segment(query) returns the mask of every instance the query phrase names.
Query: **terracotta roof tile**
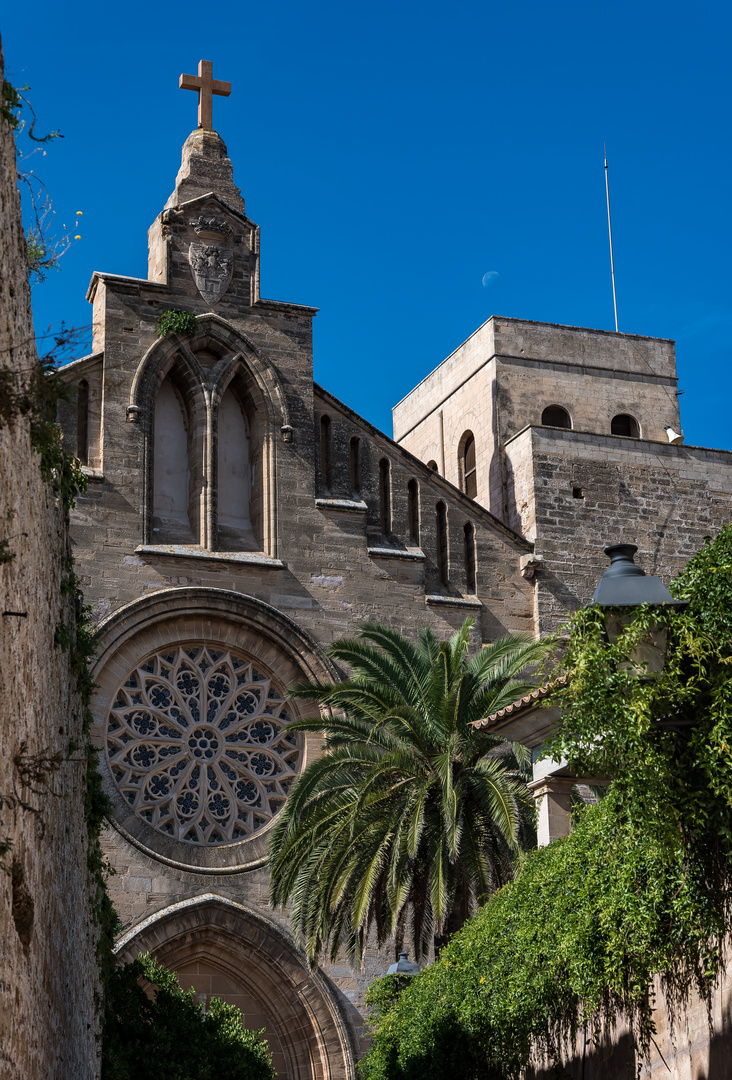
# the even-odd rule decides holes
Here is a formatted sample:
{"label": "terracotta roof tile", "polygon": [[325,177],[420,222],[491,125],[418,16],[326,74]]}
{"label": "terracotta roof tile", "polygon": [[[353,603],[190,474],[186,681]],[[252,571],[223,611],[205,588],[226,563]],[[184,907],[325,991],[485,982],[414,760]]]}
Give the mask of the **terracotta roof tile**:
{"label": "terracotta roof tile", "polygon": [[533,707],[557,688],[566,684],[567,680],[566,676],[562,676],[557,679],[539,687],[503,708],[483,719],[473,722],[471,726],[477,729],[482,729],[490,727],[502,720],[516,715]]}

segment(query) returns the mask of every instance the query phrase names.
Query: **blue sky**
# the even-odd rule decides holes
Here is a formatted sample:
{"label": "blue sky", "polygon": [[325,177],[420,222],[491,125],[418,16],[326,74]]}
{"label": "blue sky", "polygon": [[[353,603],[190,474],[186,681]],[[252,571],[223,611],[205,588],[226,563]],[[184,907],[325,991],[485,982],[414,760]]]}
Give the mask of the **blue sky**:
{"label": "blue sky", "polygon": [[29,84],[40,125],[64,134],[33,165],[52,191],[57,218],[68,224],[82,209],[82,239],[63,257],[61,271],[33,289],[37,326],[89,323],[84,295],[93,269],[145,277],[147,228],[171,192],[185,138],[196,123],[196,95],[176,88],[180,72],[195,72],[200,57],[214,60],[214,76],[233,82],[231,98],[214,100],[214,125],[226,141],[249,214],[262,228],[262,295],[321,307],[315,323],[315,379],[389,433],[391,406],[491,314],[613,329],[602,150],[608,142],[620,330],[676,339],[686,442],[731,449],[732,228],[729,211],[731,6],[721,3],[477,3],[333,3],[207,4],[196,3],[58,4],[42,0],[31,11],[16,3],[0,21],[8,79]]}

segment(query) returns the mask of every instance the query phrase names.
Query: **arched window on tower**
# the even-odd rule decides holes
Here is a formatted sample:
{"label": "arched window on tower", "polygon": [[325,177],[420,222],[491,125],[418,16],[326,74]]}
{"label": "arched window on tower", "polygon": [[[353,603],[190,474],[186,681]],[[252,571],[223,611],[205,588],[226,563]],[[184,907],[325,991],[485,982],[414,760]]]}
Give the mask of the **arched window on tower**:
{"label": "arched window on tower", "polygon": [[545,408],[542,413],[541,424],[545,426],[551,426],[560,428],[571,429],[572,426],[570,416],[566,409],[557,405],[552,405]]}
{"label": "arched window on tower", "polygon": [[444,587],[448,587],[449,579],[449,552],[448,543],[447,510],[445,502],[439,501],[436,505],[436,530],[437,552],[437,564],[440,584]]}
{"label": "arched window on tower", "polygon": [[77,388],[76,411],[76,432],[77,440],[76,454],[82,465],[88,465],[89,461],[89,385],[86,379],[80,381]]}
{"label": "arched window on tower", "polygon": [[219,549],[224,550],[238,550],[254,547],[250,508],[252,472],[250,461],[248,424],[239,400],[230,386],[223,395],[218,410],[217,460],[217,496]]}
{"label": "arched window on tower", "polygon": [[330,493],[332,485],[332,458],[331,435],[332,426],[330,417],[324,413],[320,420],[320,455],[321,477],[321,486],[326,492]]}
{"label": "arched window on tower", "polygon": [[428,468],[429,468],[434,471],[437,471],[438,467],[436,461],[434,460],[430,460],[427,464]]}
{"label": "arched window on tower", "polygon": [[360,494],[361,488],[361,478],[360,471],[361,467],[360,460],[360,437],[354,436],[350,439],[349,450],[349,456],[350,478],[352,493],[356,495]]}
{"label": "arched window on tower", "polygon": [[466,585],[467,594],[473,595],[477,594],[476,567],[475,536],[475,530],[474,525],[470,522],[466,522],[464,526],[464,550]]}
{"label": "arched window on tower", "polygon": [[379,463],[379,484],[380,514],[381,530],[384,537],[388,538],[392,531],[391,492],[390,464],[388,458],[382,458]]}
{"label": "arched window on tower", "polygon": [[463,491],[471,498],[476,499],[477,493],[476,452],[475,439],[471,431],[467,431],[462,436],[459,446],[459,469],[460,485]]}
{"label": "arched window on tower", "polygon": [[180,395],[169,376],[163,381],[156,396],[154,418],[153,495],[153,543],[165,541],[188,543],[199,541],[192,534],[189,508],[191,499],[187,415]]}
{"label": "arched window on tower", "polygon": [[638,423],[635,418],[628,414],[618,414],[612,418],[611,425],[611,433],[614,435],[637,438],[640,437],[640,431]]}
{"label": "arched window on tower", "polygon": [[420,522],[419,499],[419,486],[417,480],[413,478],[408,481],[408,516],[409,542],[410,546],[420,547]]}

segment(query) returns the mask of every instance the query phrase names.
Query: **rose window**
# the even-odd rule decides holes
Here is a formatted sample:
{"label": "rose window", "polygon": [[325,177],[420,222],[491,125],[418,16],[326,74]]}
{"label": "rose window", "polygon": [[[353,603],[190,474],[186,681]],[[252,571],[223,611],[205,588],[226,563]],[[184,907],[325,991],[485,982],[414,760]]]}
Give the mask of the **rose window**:
{"label": "rose window", "polygon": [[301,752],[296,735],[288,730],[288,716],[282,692],[244,657],[228,651],[204,647],[177,647],[153,655],[131,671],[118,691],[107,721],[106,751],[111,773],[123,798],[139,816],[156,829],[179,840],[196,844],[220,845],[243,840],[267,825],[281,808],[300,766]]}

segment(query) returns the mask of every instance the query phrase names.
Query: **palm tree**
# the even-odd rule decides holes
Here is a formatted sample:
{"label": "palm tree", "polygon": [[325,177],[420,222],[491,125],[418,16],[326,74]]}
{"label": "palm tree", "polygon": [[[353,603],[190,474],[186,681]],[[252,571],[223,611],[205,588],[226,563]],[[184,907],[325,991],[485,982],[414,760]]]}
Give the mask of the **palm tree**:
{"label": "palm tree", "polygon": [[438,951],[475,908],[511,877],[513,856],[520,845],[531,841],[529,799],[525,784],[526,756],[522,748],[502,741],[469,725],[516,700],[534,686],[519,675],[543,656],[548,645],[519,634],[508,635],[467,658],[472,620],[468,619],[448,642],[439,642],[431,630],[422,629],[416,646],[390,627],[376,622],[363,623],[355,638],[340,639],[329,648],[329,656],[350,668],[351,677],[336,683],[301,682],[290,689],[291,696],[313,700],[326,708],[323,716],[295,721],[290,729],[324,732],[323,755],[308,765],[294,786],[272,833],[268,859],[271,876],[271,902],[278,907],[292,903],[292,923],[314,965],[327,944],[333,959],[343,945],[351,959],[360,959],[370,930],[381,945],[394,936],[398,952],[409,932],[417,960],[428,954],[432,942]]}

